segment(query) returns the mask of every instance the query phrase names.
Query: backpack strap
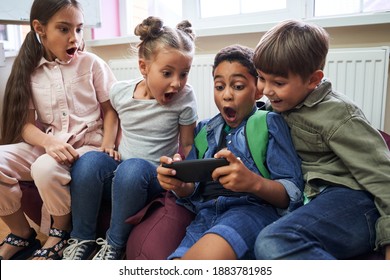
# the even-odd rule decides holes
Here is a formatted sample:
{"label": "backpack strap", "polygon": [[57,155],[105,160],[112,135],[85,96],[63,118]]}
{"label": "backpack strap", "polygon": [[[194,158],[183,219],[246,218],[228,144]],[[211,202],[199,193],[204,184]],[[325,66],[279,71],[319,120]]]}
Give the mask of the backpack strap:
{"label": "backpack strap", "polygon": [[261,110],[257,110],[248,120],[245,129],[245,133],[247,141],[248,146],[253,159],[256,165],[262,176],[269,179],[270,175],[268,170],[265,166],[267,146],[268,146],[268,129],[267,125],[266,118],[268,111]]}
{"label": "backpack strap", "polygon": [[[268,142],[268,129],[266,121],[266,117],[268,112],[269,111],[259,110],[249,118],[246,124],[245,131],[246,138],[249,149],[253,159],[256,165],[262,176],[266,178],[270,178],[269,170],[265,167],[266,153]],[[205,156],[204,155],[208,148],[207,135],[206,125],[201,128],[201,129],[195,137],[194,140],[195,147],[197,148],[198,154],[198,158],[201,159]],[[255,133],[259,131],[262,133]]]}
{"label": "backpack strap", "polygon": [[205,153],[208,148],[207,135],[206,125],[201,128],[201,129],[195,137],[194,140],[195,147],[197,148],[198,154],[198,159],[202,159],[203,158]]}

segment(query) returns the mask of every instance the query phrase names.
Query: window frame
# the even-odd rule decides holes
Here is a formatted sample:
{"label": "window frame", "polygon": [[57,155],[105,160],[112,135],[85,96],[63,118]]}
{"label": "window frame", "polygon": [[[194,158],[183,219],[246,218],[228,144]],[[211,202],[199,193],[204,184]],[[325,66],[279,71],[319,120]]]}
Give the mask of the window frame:
{"label": "window frame", "polygon": [[0,42],[4,44],[5,55],[6,57],[11,56],[18,52],[22,42],[22,37],[21,33],[22,33],[20,25],[12,24],[7,24],[5,25],[7,30],[8,40],[0,40]]}
{"label": "window frame", "polygon": [[[235,15],[212,17],[200,19],[200,2],[199,0],[183,0],[183,17],[187,19],[199,30],[205,30],[212,29],[211,25],[215,28],[229,28],[239,26],[260,25],[269,22],[275,23],[288,18],[305,18],[306,9],[305,0],[290,0],[286,1],[287,8],[278,10]],[[235,22],[234,26],[232,26],[231,22]]]}
{"label": "window frame", "polygon": [[[314,17],[314,6],[315,0],[287,0],[287,8],[283,10],[269,11],[250,14],[225,16],[201,19],[200,16],[200,0],[183,0],[182,8],[183,14],[183,18],[189,20],[193,26],[198,37],[199,36],[232,35],[237,34],[259,32],[264,32],[268,30],[278,22],[288,18],[295,18],[321,25],[323,27],[338,27],[390,23],[390,11],[385,12],[354,14],[323,17]],[[119,0],[120,14],[120,23],[122,36],[133,37],[132,27],[131,10],[131,5],[129,5],[128,0]]]}

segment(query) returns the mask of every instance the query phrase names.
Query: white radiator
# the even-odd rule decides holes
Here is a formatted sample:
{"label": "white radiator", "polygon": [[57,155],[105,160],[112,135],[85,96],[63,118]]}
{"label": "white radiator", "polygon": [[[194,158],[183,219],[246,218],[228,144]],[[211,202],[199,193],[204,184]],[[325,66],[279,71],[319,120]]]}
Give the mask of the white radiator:
{"label": "white radiator", "polygon": [[329,78],[336,90],[347,95],[350,98],[362,109],[367,118],[375,128],[383,130],[384,128],[386,99],[387,93],[388,76],[389,66],[389,47],[380,47],[376,48],[346,49],[334,49],[329,52],[325,68],[325,76]]}
{"label": "white radiator", "polygon": [[[331,49],[328,55],[325,70],[325,76],[329,78],[335,89],[351,98],[363,111],[370,122],[377,128],[383,131],[387,90],[389,59],[389,47],[377,47],[379,48],[339,49]],[[214,55],[195,55],[188,82],[193,86],[197,98],[199,119],[209,118],[215,115],[218,111],[214,103],[213,94],[213,81],[211,73]],[[122,60],[110,60],[109,64],[118,80],[123,80],[132,79],[139,76],[138,64],[136,59],[124,59]]]}

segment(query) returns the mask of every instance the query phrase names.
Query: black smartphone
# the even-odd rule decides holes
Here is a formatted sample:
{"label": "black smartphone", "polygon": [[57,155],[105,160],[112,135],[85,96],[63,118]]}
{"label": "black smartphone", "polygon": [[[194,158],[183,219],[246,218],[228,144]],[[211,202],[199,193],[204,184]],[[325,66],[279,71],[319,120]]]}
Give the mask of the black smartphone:
{"label": "black smartphone", "polygon": [[186,160],[174,162],[170,164],[162,164],[163,167],[174,169],[177,171],[175,177],[184,182],[202,182],[213,181],[211,175],[214,170],[219,167],[228,165],[230,163],[224,158],[205,158],[207,159]]}

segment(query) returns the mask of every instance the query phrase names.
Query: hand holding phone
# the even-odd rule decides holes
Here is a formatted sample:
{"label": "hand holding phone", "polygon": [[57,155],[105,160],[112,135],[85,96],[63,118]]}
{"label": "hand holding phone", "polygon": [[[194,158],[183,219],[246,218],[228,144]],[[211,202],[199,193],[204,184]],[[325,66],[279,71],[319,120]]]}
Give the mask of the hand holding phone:
{"label": "hand holding phone", "polygon": [[224,158],[208,158],[206,159],[188,160],[173,162],[170,164],[162,164],[163,167],[167,168],[176,169],[176,174],[174,177],[184,182],[202,182],[213,181],[211,174],[217,168],[223,166],[229,165],[229,162]]}

